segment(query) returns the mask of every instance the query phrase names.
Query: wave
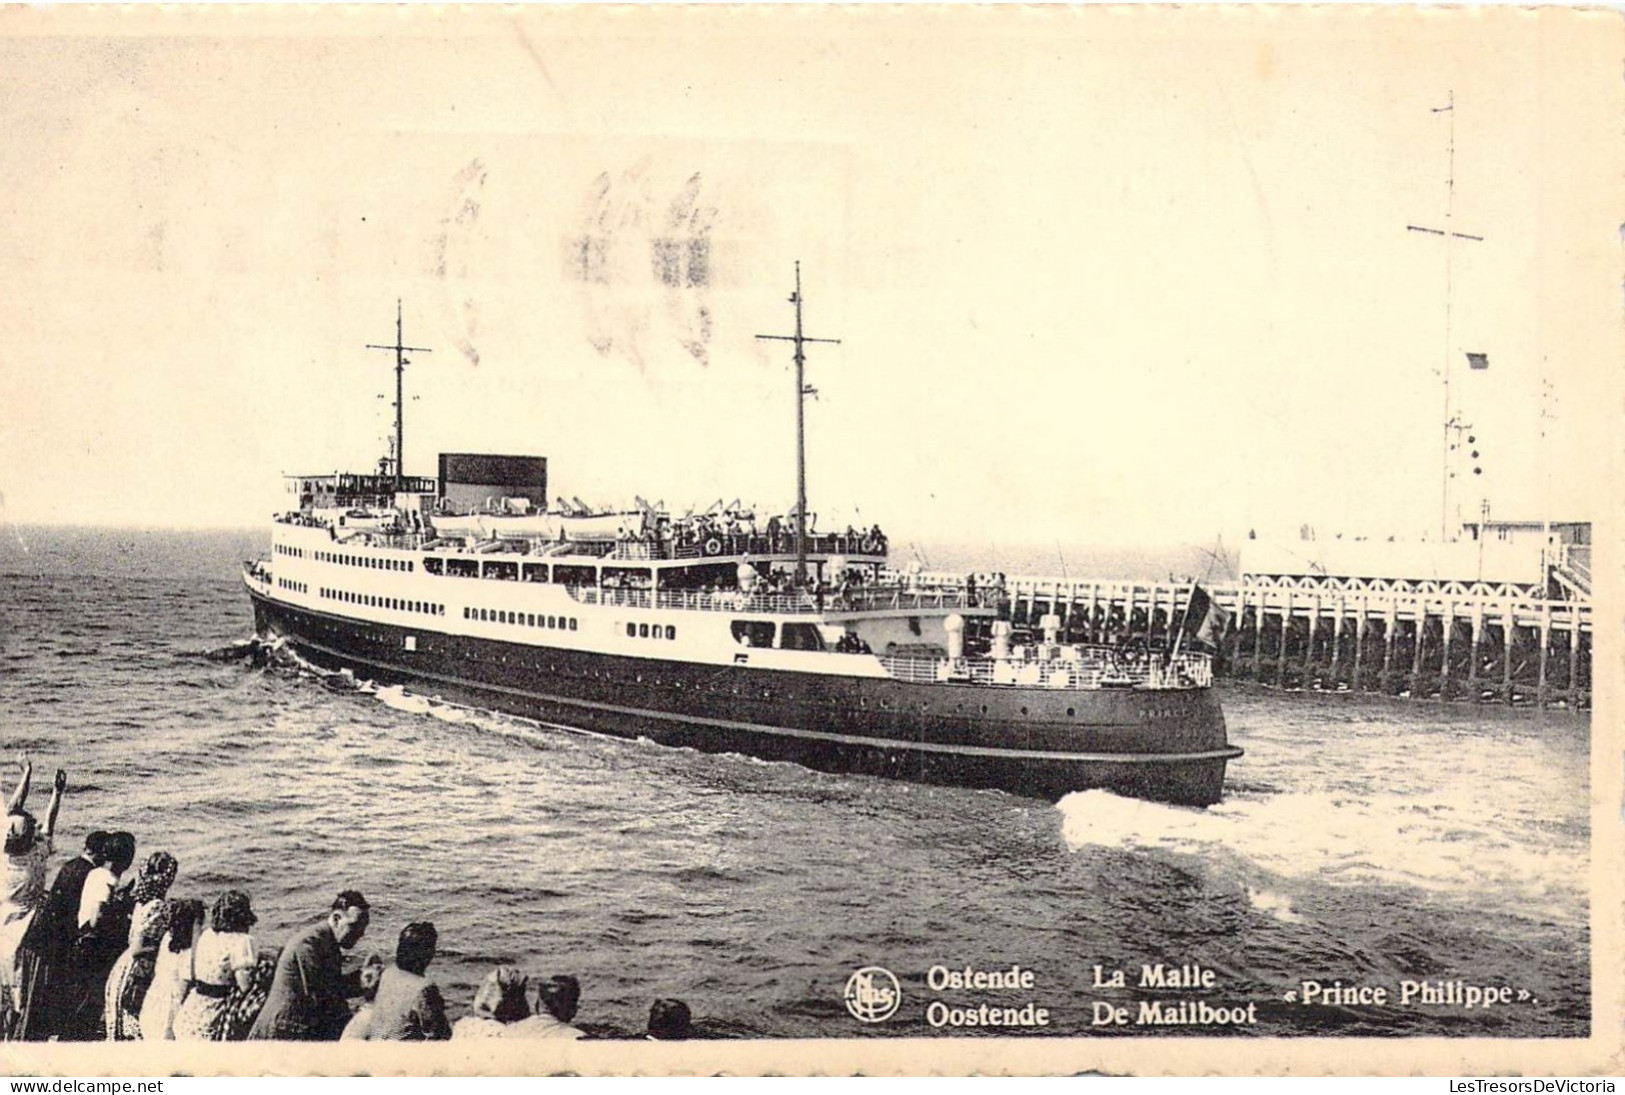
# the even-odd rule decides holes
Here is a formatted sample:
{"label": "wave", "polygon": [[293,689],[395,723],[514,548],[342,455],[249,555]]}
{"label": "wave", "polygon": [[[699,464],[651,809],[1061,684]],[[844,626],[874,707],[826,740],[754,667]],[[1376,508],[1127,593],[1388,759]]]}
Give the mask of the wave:
{"label": "wave", "polygon": [[409,693],[403,686],[378,687],[373,696],[381,703],[390,708],[412,714],[427,714],[432,709],[428,698]]}
{"label": "wave", "polygon": [[1244,889],[1253,908],[1290,923],[1300,917],[1296,905],[1312,887],[1392,886],[1410,888],[1448,899],[1492,903],[1515,916],[1545,915],[1569,921],[1585,917],[1587,858],[1584,836],[1567,844],[1518,840],[1521,820],[1507,817],[1481,798],[1443,791],[1428,804],[1403,795],[1293,792],[1262,796],[1232,793],[1223,803],[1202,810],[1121,798],[1107,791],[1091,790],[1066,796],[1061,802],[1062,834],[1069,847],[1157,851],[1195,858]]}

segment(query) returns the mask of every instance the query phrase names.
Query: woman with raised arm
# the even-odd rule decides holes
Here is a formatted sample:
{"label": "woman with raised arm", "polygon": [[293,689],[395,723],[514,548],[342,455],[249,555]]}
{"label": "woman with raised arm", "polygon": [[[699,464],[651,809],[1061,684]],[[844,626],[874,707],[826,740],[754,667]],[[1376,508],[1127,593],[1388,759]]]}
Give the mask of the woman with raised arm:
{"label": "woman with raised arm", "polygon": [[66,782],[65,771],[57,770],[43,828],[26,807],[33,767],[25,755],[18,757],[19,781],[7,803],[7,827],[4,843],[4,862],[0,866],[0,1037],[10,1038],[22,1006],[18,1000],[17,951],[36,911],[44,900],[47,864],[53,849],[54,831]]}

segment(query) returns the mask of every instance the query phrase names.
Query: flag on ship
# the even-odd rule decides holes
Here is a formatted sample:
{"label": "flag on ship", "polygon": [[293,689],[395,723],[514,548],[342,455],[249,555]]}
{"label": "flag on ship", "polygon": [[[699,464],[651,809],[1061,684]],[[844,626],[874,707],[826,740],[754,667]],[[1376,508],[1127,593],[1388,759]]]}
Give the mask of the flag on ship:
{"label": "flag on ship", "polygon": [[1184,618],[1183,632],[1187,638],[1203,644],[1212,649],[1217,649],[1230,618],[1230,613],[1213,601],[1209,594],[1198,584],[1194,584]]}

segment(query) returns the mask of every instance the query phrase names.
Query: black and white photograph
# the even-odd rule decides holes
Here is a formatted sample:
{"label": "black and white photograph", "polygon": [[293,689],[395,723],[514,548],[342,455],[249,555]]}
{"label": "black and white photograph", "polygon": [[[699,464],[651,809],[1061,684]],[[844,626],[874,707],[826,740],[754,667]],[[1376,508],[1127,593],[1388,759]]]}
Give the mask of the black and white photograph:
{"label": "black and white photograph", "polygon": [[1619,1067],[1622,980],[1617,578],[1621,416],[1619,14],[1575,9],[942,6],[266,7],[9,8],[0,18],[0,788],[7,810],[0,934],[0,1053],[12,1075],[881,1074],[1604,1074]]}

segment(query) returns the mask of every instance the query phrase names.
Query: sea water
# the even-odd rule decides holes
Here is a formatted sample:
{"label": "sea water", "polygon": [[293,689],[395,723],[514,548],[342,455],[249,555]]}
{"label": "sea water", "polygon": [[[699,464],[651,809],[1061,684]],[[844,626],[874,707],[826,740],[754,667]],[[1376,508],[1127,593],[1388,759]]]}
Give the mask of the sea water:
{"label": "sea water", "polygon": [[[125,829],[180,858],[176,897],[247,889],[259,916],[256,941],[275,945],[322,913],[338,889],[360,888],[375,907],[361,951],[389,953],[405,922],[433,920],[442,946],[431,972],[458,1014],[497,963],[581,978],[582,1021],[635,1032],[654,997],[679,996],[717,1032],[751,1036],[890,1036],[922,1033],[1581,1036],[1589,1032],[1588,725],[1584,717],[1221,687],[1231,738],[1248,753],[1231,764],[1224,802],[1200,811],[1086,791],[1052,804],[995,792],[929,787],[583,735],[391,689],[334,690],[313,673],[209,658],[252,634],[252,617],[235,561],[263,550],[264,534],[9,529],[0,556],[0,758],[25,750],[37,763],[32,808],[44,810],[52,768],[69,771],[56,860],[67,858],[90,829]],[[1101,1009],[1201,999],[1216,1008],[1253,1008],[1254,1022],[1221,1026],[1100,1022]],[[842,999],[854,970],[875,965],[894,973],[903,1003],[885,1023],[858,1023]],[[1520,995],[1493,1008],[1397,1001],[1403,986],[1503,986]],[[1043,1008],[1048,1022],[1018,1030],[932,1025],[984,1005]],[[1010,971],[1031,971],[1029,989],[944,989],[946,971]],[[1195,969],[1211,989],[1143,988],[1141,980]],[[1385,988],[1385,1004],[1360,1003],[1334,989]]]}

